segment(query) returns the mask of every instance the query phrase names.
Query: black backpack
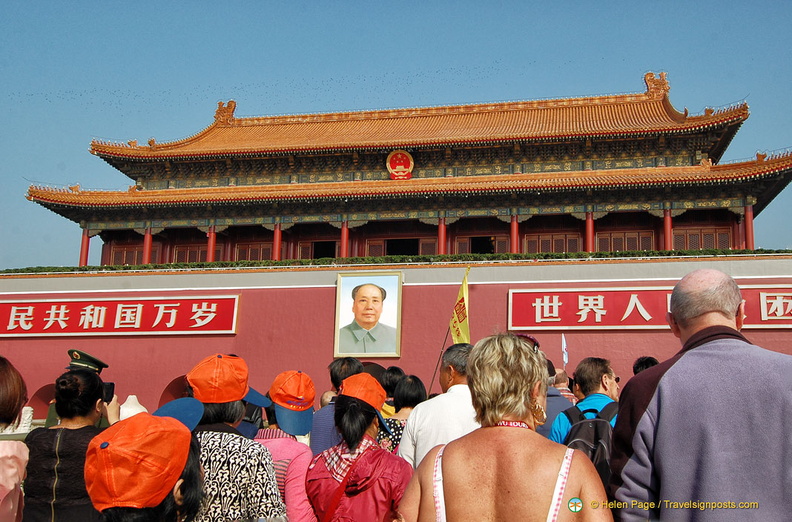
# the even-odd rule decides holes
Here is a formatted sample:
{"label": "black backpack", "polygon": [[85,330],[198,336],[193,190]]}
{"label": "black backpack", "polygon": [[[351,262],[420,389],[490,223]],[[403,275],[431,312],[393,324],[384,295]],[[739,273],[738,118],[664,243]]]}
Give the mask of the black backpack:
{"label": "black backpack", "polygon": [[[618,412],[618,402],[613,402],[608,404],[599,412],[593,408],[582,411],[576,406],[563,411],[571,423],[571,428],[564,442],[566,446],[579,450],[586,454],[593,463],[606,487],[610,477],[610,460],[612,444],[612,429],[611,422]],[[596,417],[589,419],[584,417],[584,413],[595,413]]]}

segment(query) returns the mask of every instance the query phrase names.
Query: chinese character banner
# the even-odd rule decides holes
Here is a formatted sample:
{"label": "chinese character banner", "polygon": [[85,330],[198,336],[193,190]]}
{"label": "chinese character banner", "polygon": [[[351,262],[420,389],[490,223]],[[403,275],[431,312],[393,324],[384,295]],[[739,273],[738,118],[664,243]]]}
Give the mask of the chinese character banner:
{"label": "chinese character banner", "polygon": [[235,334],[239,296],[190,296],[186,297],[153,297],[133,298],[0,301],[0,337],[45,336],[143,335]]}
{"label": "chinese character banner", "polygon": [[[637,287],[633,288],[564,288],[517,290],[509,290],[509,329],[514,330],[545,330],[568,329],[577,330],[604,329],[668,329],[666,318],[672,287]],[[742,286],[742,294],[747,306],[743,328],[792,328],[792,288]]]}

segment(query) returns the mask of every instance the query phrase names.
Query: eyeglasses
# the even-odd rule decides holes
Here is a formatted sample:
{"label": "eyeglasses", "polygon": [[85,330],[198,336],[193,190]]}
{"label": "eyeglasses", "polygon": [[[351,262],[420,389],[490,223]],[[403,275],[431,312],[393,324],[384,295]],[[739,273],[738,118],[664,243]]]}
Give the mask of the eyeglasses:
{"label": "eyeglasses", "polygon": [[614,382],[619,383],[620,381],[620,377],[618,376],[612,376],[612,378],[616,381]]}

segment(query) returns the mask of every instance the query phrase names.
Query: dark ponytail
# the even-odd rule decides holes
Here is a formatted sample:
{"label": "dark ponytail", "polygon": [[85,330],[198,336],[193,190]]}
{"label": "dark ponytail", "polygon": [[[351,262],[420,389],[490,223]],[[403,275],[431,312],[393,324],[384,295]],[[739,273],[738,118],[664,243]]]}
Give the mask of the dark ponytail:
{"label": "dark ponytail", "polygon": [[58,378],[55,383],[55,408],[59,418],[66,419],[87,415],[93,410],[98,400],[103,398],[104,387],[101,378],[93,371],[81,369],[76,369],[65,373]]}
{"label": "dark ponytail", "polygon": [[371,406],[359,399],[352,397],[346,396],[342,394],[336,397],[334,418],[336,426],[350,450],[354,450],[362,439],[366,431],[376,416],[376,413]]}

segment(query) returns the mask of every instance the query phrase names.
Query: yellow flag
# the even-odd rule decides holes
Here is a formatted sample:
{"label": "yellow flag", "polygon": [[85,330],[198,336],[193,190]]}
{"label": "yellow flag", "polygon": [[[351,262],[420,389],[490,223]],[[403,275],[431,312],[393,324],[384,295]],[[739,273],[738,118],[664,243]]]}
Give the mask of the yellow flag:
{"label": "yellow flag", "polygon": [[459,290],[457,299],[455,303],[450,324],[450,329],[454,343],[470,343],[468,308],[469,297],[468,294],[468,286],[467,277],[471,267],[468,267]]}

